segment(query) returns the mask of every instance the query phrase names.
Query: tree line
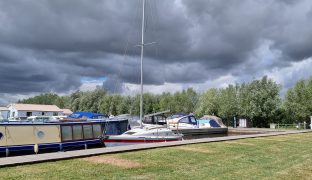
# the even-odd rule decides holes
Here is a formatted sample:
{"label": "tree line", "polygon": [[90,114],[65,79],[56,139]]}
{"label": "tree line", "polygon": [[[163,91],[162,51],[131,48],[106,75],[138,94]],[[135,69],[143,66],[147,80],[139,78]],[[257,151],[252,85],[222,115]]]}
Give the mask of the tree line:
{"label": "tree line", "polygon": [[[266,76],[258,80],[254,80],[248,83],[232,85],[219,89],[213,88],[201,93],[196,92],[191,88],[179,92],[171,93],[165,92],[161,94],[144,93],[144,113],[147,114],[167,110],[169,109],[172,113],[178,112],[193,113],[198,117],[205,115],[215,115],[221,117],[227,125],[233,125],[233,118],[245,118],[252,122],[254,127],[266,127],[271,123],[295,123],[308,121],[312,112],[312,77],[308,80],[302,80],[296,83],[296,85],[288,90],[284,98],[280,96],[281,86]],[[67,96],[62,96],[52,93],[46,93],[33,97],[27,99],[19,100],[19,103],[40,104],[54,104],[61,108],[68,108],[74,111],[88,111],[115,115],[122,114],[128,114],[139,115],[139,95],[133,96],[125,96],[117,94],[112,94],[101,88],[98,88],[94,90],[85,92],[77,91]]]}

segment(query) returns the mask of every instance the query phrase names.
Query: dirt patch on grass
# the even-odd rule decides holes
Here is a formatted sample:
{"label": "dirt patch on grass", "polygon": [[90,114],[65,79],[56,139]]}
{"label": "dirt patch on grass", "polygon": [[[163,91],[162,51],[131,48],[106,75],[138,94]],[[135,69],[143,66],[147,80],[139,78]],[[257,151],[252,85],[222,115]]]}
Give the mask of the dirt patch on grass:
{"label": "dirt patch on grass", "polygon": [[126,168],[136,168],[144,166],[138,162],[130,160],[124,159],[114,156],[95,156],[91,157],[83,158],[83,160],[93,163],[102,164],[107,164],[119,167]]}
{"label": "dirt patch on grass", "polygon": [[205,153],[209,153],[209,154],[213,153],[213,151],[206,149],[199,148],[193,147],[177,146],[179,147],[173,147],[176,149],[188,151],[195,152]]}
{"label": "dirt patch on grass", "polygon": [[227,144],[231,144],[244,145],[251,146],[255,146],[255,144],[251,143],[244,142],[234,141],[225,141],[223,142]]}

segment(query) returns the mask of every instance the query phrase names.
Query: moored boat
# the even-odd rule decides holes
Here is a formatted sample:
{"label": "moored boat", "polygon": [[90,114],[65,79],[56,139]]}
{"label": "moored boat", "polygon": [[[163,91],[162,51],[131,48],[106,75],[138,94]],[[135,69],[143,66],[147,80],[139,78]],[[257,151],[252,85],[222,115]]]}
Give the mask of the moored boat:
{"label": "moored boat", "polygon": [[23,153],[39,153],[47,151],[65,151],[80,148],[86,148],[94,146],[102,146],[103,144],[102,139],[103,133],[115,135],[121,134],[128,130],[128,119],[117,119],[103,120],[72,121],[68,121],[64,122],[60,121],[56,122],[55,121],[51,122],[0,122],[0,156],[7,156],[10,154],[18,152]]}
{"label": "moored boat", "polygon": [[169,142],[182,140],[182,136],[178,134],[176,134],[171,130],[167,128],[163,127],[155,126],[146,126],[143,128],[135,128],[117,136],[108,136],[104,137],[103,141],[106,147],[110,147],[128,145],[147,143],[148,143]]}
{"label": "moored boat", "polygon": [[170,129],[177,133],[181,133],[184,135],[189,135],[193,136],[200,135],[221,134],[227,134],[228,130],[228,128],[223,124],[221,119],[215,116],[204,116],[200,119],[196,119],[194,115],[184,115],[186,116],[182,116],[167,120],[167,124]]}

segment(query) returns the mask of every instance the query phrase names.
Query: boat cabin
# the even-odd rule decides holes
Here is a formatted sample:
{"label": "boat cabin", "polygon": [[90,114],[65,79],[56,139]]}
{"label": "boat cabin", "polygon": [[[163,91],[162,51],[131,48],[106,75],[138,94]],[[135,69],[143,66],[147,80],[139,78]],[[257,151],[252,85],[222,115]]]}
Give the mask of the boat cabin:
{"label": "boat cabin", "polygon": [[159,115],[148,116],[144,117],[143,123],[146,124],[152,124],[165,125],[166,123],[166,118],[168,118],[164,115],[159,114]]}
{"label": "boat cabin", "polygon": [[203,118],[197,119],[193,116],[195,115],[188,115],[180,117],[179,117],[167,120],[167,122],[169,126],[174,128],[179,127],[197,127],[197,128],[201,127],[216,128],[220,128],[223,124],[221,120],[220,120],[222,124],[221,124],[215,119],[210,117],[204,116]]}

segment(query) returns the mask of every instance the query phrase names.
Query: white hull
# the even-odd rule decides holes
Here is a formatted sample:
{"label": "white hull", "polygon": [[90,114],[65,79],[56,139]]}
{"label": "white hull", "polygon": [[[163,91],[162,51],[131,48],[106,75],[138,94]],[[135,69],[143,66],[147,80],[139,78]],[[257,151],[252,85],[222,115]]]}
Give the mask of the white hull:
{"label": "white hull", "polygon": [[115,136],[109,136],[104,138],[103,141],[106,147],[121,146],[137,144],[150,143],[166,142],[177,141],[182,140],[182,135],[176,134],[171,130],[166,128],[152,127],[146,127],[142,129],[141,128],[130,130],[121,135]]}

